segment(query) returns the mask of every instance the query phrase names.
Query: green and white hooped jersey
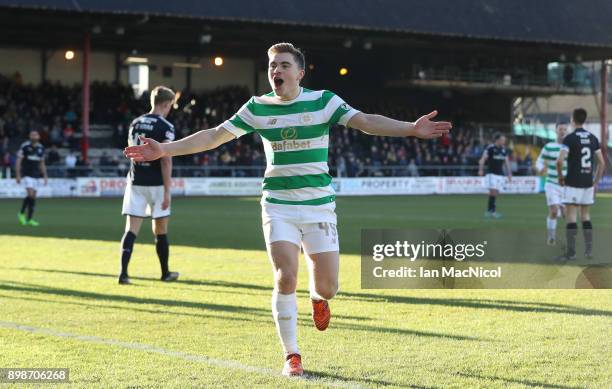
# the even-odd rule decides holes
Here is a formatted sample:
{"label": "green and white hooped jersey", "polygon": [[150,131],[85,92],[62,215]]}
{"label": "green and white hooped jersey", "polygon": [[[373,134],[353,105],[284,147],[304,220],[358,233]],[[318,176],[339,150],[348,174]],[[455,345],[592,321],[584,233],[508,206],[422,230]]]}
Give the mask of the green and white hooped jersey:
{"label": "green and white hooped jersey", "polygon": [[[536,163],[536,165],[538,168],[546,166],[547,170],[546,177],[546,182],[549,183],[558,184],[558,179],[556,163],[558,157],[562,146],[561,144],[554,142],[549,142],[543,147]],[[567,173],[567,161],[564,161],[563,168],[562,170],[564,177]]]}
{"label": "green and white hooped jersey", "polygon": [[314,91],[303,88],[295,99],[288,101],[279,100],[273,92],[257,97],[253,97],[233,116],[221,125],[237,137],[256,131],[262,138],[267,164],[263,182],[263,201],[274,204],[316,206],[334,203],[335,193],[331,185],[332,178],[329,173],[328,162],[329,129],[331,125],[338,124],[345,125],[358,111],[349,106],[338,96],[327,90]]}

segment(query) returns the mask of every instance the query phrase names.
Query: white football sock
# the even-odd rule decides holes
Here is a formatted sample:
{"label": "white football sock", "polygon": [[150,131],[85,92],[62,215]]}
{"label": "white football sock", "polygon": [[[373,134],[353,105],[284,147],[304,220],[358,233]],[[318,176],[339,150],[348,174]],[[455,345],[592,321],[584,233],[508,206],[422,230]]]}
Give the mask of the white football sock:
{"label": "white football sock", "polygon": [[299,351],[297,343],[297,317],[298,313],[297,308],[297,299],[295,293],[289,294],[281,294],[275,288],[272,295],[272,311],[277,330],[285,355],[294,354],[294,353],[299,354]]}
{"label": "white football sock", "polygon": [[549,240],[551,238],[555,239],[556,233],[557,219],[553,219],[549,217],[547,217],[547,226]]}
{"label": "white football sock", "polygon": [[319,301],[320,300],[325,300],[324,298],[319,295],[316,291],[314,284],[311,284],[309,289],[309,293],[311,300]]}

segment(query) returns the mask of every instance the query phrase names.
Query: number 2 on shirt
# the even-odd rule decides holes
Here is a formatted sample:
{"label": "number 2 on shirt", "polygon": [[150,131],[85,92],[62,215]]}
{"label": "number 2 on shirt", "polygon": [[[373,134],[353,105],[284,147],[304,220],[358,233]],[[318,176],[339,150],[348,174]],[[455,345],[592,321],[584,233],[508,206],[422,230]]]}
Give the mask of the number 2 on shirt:
{"label": "number 2 on shirt", "polygon": [[581,150],[581,156],[582,154],[581,163],[581,167],[584,169],[590,169],[591,167],[591,152],[590,148],[584,146]]}

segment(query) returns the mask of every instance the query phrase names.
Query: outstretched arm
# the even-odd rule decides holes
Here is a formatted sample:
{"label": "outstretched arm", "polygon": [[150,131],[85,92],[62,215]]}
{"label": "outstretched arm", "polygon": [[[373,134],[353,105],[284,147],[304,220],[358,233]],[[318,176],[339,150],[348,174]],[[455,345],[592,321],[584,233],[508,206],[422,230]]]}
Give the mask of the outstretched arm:
{"label": "outstretched arm", "polygon": [[409,122],[400,121],[380,115],[362,113],[362,112],[356,114],[348,121],[347,126],[358,129],[367,134],[374,135],[396,137],[404,137],[413,136],[424,139],[429,139],[436,138],[448,133],[453,125],[449,122],[434,122],[430,120],[437,115],[437,111],[432,112],[423,116],[413,123]]}
{"label": "outstretched arm", "polygon": [[124,151],[125,156],[138,162],[155,160],[164,157],[169,157],[196,153],[213,149],[235,138],[234,135],[221,126],[207,130],[203,130],[177,141],[166,143],[160,143],[150,138],[140,137],[141,145],[126,147]]}

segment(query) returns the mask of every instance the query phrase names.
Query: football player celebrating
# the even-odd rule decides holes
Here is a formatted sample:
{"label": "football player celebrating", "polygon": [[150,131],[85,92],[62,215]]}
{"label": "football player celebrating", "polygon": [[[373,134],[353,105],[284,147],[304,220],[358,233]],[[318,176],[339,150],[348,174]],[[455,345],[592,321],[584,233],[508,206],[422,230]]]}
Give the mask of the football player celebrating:
{"label": "football player celebrating", "polygon": [[339,256],[339,241],[335,208],[335,196],[327,163],[330,126],[340,124],[373,135],[404,137],[413,136],[426,139],[436,138],[448,133],[451,127],[450,122],[435,122],[431,120],[438,114],[435,110],[413,122],[404,122],[377,115],[363,113],[351,107],[338,96],[328,90],[310,90],[299,86],[305,74],[305,59],[302,52],[289,43],[278,43],[268,49],[268,77],[272,92],[252,98],[231,118],[215,128],[198,132],[179,141],[163,144],[151,139],[143,138],[143,144],[126,148],[125,155],[137,161],[148,161],[169,156],[188,154],[209,150],[238,137],[255,132],[261,135],[267,160],[267,167],[263,178],[262,214],[263,232],[275,278],[275,285],[272,296],[272,312],[285,357],[284,375],[303,375],[303,370],[297,340],[297,306],[296,291],[299,254],[302,247],[308,262],[313,321],[318,330],[323,331],[328,327],[331,315],[328,301],[334,297],[338,290]]}

